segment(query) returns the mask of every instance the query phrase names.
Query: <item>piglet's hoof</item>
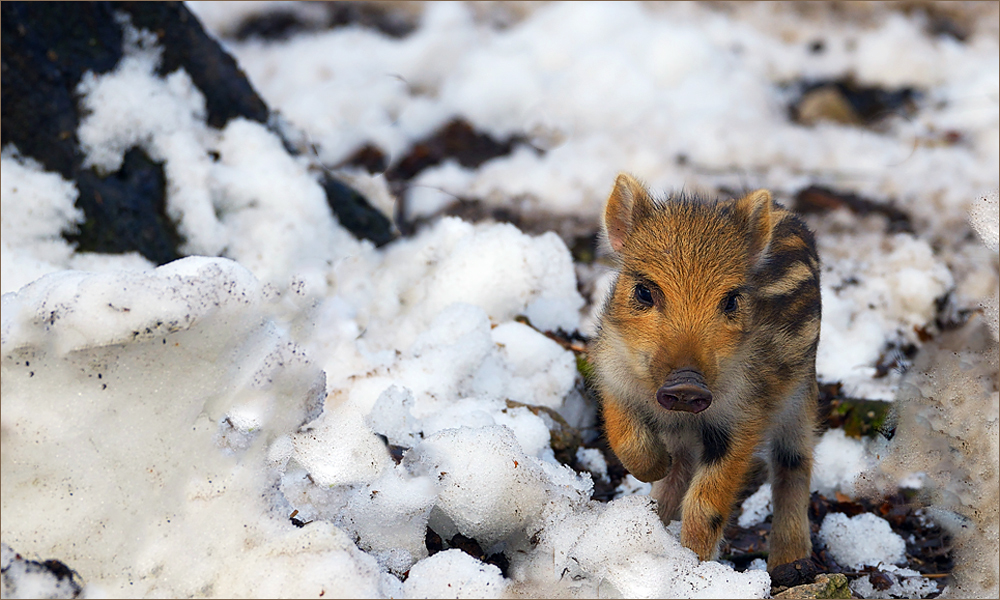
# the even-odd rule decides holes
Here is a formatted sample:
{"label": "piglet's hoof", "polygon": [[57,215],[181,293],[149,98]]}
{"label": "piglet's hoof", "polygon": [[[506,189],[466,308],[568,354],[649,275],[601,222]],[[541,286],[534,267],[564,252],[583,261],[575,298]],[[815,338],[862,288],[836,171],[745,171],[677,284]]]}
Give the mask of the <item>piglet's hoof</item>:
{"label": "piglet's hoof", "polygon": [[792,587],[805,584],[812,583],[819,572],[818,566],[808,557],[791,562],[779,565],[774,568],[770,573],[773,587]]}

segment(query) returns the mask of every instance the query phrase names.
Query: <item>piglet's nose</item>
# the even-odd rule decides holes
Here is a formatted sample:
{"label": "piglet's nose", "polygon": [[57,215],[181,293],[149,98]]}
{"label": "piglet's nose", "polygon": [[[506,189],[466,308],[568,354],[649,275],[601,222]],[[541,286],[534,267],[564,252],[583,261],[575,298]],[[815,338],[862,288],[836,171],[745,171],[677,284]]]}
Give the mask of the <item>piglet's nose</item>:
{"label": "piglet's nose", "polygon": [[663,385],[657,390],[656,397],[659,404],[668,410],[698,413],[709,407],[713,398],[711,391],[709,390],[701,373],[692,369],[682,369],[672,372]]}

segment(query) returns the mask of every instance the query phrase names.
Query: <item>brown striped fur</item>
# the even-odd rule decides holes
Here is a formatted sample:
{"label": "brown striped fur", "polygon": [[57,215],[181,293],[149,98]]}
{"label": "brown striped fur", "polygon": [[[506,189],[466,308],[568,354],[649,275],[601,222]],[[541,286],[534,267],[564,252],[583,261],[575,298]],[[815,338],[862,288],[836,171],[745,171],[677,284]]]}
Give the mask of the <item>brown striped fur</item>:
{"label": "brown striped fur", "polygon": [[757,451],[764,450],[771,470],[774,512],[768,568],[811,555],[807,514],[817,398],[815,359],[820,319],[819,265],[813,237],[802,221],[773,201],[769,192],[761,189],[738,199],[717,201],[680,197],[656,200],[630,175],[619,176],[605,209],[604,232],[618,265],[618,276],[603,308],[598,334],[592,346],[607,438],[616,454],[635,477],[654,483],[652,492],[663,520],[682,518],[682,542],[705,560],[715,558],[722,533]]}

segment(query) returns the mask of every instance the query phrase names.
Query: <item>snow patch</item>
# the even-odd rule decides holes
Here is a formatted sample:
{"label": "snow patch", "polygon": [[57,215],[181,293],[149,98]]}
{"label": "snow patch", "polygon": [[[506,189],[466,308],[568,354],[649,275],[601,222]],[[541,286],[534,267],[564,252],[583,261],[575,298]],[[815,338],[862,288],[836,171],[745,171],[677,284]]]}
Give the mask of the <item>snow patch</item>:
{"label": "snow patch", "polygon": [[842,566],[858,570],[865,566],[874,566],[898,564],[905,560],[906,545],[902,537],[893,532],[887,521],[871,513],[862,513],[849,518],[842,513],[829,513],[824,519],[819,532],[819,537],[829,551],[832,558]]}
{"label": "snow patch", "polygon": [[877,462],[864,441],[848,437],[842,429],[830,429],[822,435],[814,450],[814,462],[811,489],[831,498],[838,491],[848,495],[854,495],[858,476],[872,467]]}
{"label": "snow patch", "polygon": [[535,552],[511,562],[511,575],[514,580],[544,589],[556,587],[575,597],[625,597],[648,598],[667,597],[690,598],[731,597],[766,597],[770,591],[770,579],[766,572],[758,571],[739,573],[717,562],[699,562],[693,552],[681,546],[675,532],[669,532],[660,521],[649,497],[631,496],[605,504],[590,503],[582,509],[569,514],[555,515],[545,522],[538,536],[538,544]]}
{"label": "snow patch", "polygon": [[498,567],[485,564],[458,549],[450,549],[438,553],[421,561],[412,567],[403,587],[404,598],[503,598],[507,584]]}
{"label": "snow patch", "polygon": [[755,492],[744,501],[742,507],[742,511],[738,519],[738,525],[744,528],[748,528],[763,522],[772,512],[772,488],[770,483],[765,483]]}
{"label": "snow patch", "polygon": [[431,527],[446,540],[458,533],[476,540],[487,550],[518,532],[523,532],[540,514],[546,498],[545,476],[539,465],[522,451],[512,431],[505,426],[488,426],[479,428],[446,429],[429,436],[407,454],[404,463],[411,474],[429,476],[437,481],[439,492],[436,507],[431,516]]}

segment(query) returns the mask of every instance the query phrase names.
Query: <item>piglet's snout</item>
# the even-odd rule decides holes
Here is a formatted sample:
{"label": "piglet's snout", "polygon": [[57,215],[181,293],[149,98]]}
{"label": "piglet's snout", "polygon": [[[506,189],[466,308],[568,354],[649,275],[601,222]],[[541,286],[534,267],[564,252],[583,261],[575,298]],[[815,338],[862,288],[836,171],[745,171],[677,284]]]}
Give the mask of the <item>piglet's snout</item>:
{"label": "piglet's snout", "polygon": [[712,401],[713,397],[705,382],[704,377],[699,371],[692,369],[680,369],[672,372],[661,387],[657,390],[656,397],[659,404],[668,410],[698,413],[709,407]]}

